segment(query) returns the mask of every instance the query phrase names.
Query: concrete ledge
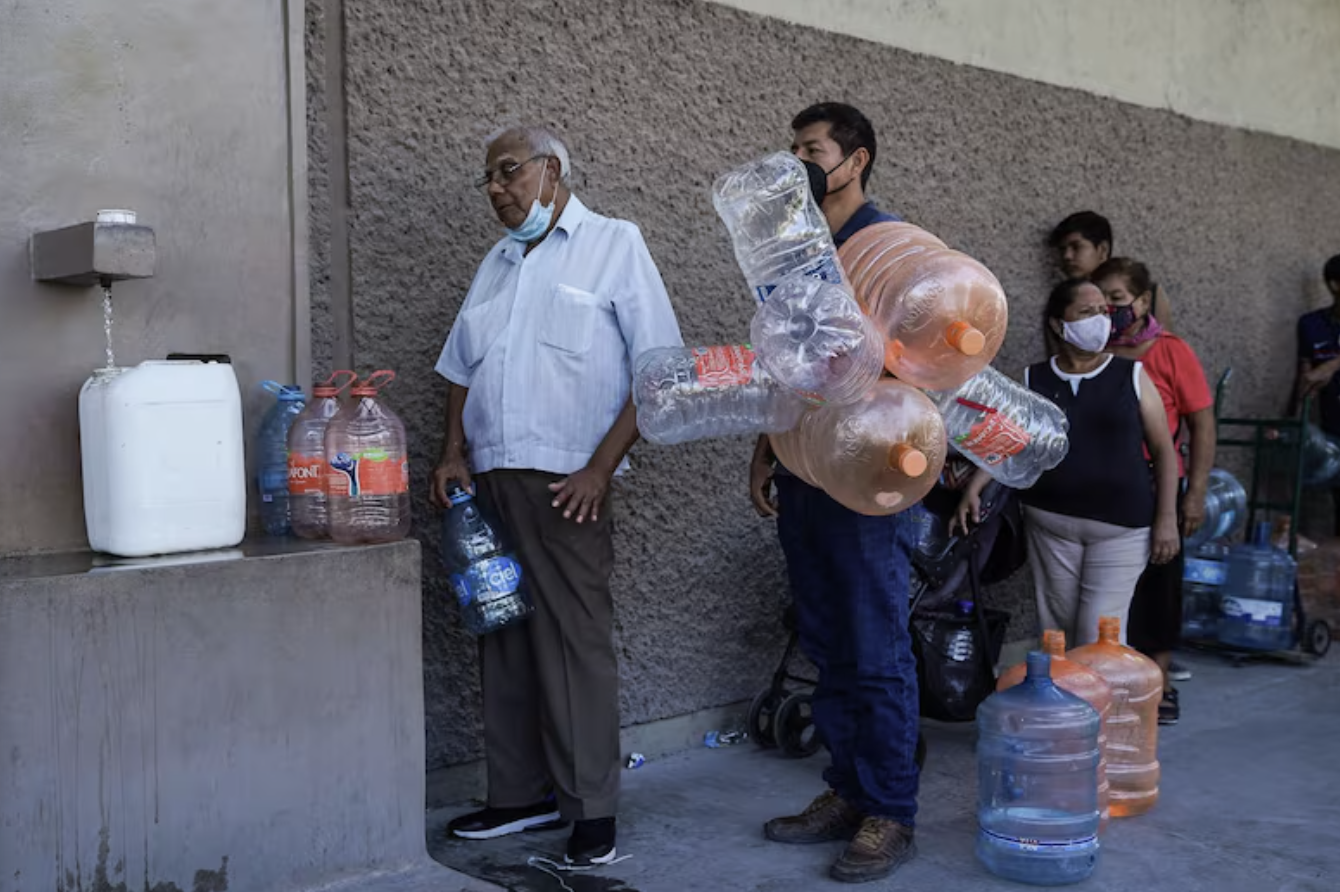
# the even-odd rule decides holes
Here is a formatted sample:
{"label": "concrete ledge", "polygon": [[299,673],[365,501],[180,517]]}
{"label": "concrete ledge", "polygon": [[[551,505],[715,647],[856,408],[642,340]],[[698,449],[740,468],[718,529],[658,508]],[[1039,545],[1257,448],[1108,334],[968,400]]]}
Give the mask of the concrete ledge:
{"label": "concrete ledge", "polygon": [[4,892],[108,892],[126,888],[202,892],[334,889],[437,890],[484,889],[429,861],[425,848],[423,687],[419,547],[412,541],[357,549],[290,543],[155,561],[103,561],[84,556],[0,562],[0,736],[6,754],[0,769],[0,853]]}

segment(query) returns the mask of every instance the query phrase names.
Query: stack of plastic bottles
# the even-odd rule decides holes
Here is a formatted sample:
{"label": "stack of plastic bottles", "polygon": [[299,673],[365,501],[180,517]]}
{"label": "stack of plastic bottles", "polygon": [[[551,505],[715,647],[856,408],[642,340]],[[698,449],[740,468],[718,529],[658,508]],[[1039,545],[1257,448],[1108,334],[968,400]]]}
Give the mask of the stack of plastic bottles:
{"label": "stack of plastic bottles", "polygon": [[[848,508],[866,514],[893,514],[915,505],[937,481],[949,444],[1006,485],[1024,488],[1062,460],[1068,447],[1065,416],[1056,406],[989,368],[1004,339],[1009,312],[997,278],[973,258],[951,249],[931,233],[905,222],[868,225],[837,250],[802,163],[789,153],[775,153],[724,174],[713,186],[714,205],[730,233],[735,255],[749,287],[760,304],[750,325],[751,343],[729,346],[656,349],[637,358],[633,394],[642,436],[662,446],[727,435],[769,433],[782,464]],[[880,379],[885,371],[900,380]]]}

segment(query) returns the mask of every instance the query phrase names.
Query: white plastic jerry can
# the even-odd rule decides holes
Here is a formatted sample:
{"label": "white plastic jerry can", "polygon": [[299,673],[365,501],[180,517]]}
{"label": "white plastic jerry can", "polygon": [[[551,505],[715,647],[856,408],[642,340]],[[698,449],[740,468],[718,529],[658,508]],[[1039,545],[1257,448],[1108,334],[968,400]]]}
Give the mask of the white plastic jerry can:
{"label": "white plastic jerry can", "polygon": [[90,546],[95,550],[125,558],[229,547],[242,542],[246,525],[246,484],[241,396],[232,365],[222,361],[178,360],[147,361],[135,367],[100,369],[82,385],[79,404],[85,519]]}

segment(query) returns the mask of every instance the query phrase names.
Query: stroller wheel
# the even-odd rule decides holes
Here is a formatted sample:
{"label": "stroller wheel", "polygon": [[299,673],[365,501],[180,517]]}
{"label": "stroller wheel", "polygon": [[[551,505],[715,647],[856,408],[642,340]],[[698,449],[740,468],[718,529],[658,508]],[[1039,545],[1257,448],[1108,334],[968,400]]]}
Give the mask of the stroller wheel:
{"label": "stroller wheel", "polygon": [[747,716],[747,731],[758,745],[764,748],[773,748],[778,745],[775,735],[777,709],[787,697],[786,691],[769,687],[761,691],[753,698]]}
{"label": "stroller wheel", "polygon": [[796,693],[787,697],[777,709],[775,720],[775,735],[778,745],[786,755],[795,758],[805,758],[811,756],[820,749],[822,742],[813,721],[811,702],[811,696],[807,693]]}

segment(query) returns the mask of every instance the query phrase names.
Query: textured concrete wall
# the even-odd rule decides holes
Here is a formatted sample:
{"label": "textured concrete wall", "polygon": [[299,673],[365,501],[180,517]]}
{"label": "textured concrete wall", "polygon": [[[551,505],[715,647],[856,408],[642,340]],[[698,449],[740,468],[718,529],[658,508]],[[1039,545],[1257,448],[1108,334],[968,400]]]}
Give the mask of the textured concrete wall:
{"label": "textured concrete wall", "polygon": [[110,892],[129,889],[202,892],[300,890],[359,874],[362,889],[457,889],[460,877],[429,862],[424,843],[424,745],[422,699],[419,550],[413,542],[359,549],[304,546],[90,566],[87,556],[0,560],[0,735],[6,753],[0,769],[0,859],[5,892]]}
{"label": "textured concrete wall", "polygon": [[290,173],[305,170],[305,152],[290,158],[290,113],[301,108],[301,94],[291,103],[287,58],[290,26],[301,27],[300,10],[289,20],[285,4],[258,0],[220,4],[203,0],[148,0],[134,5],[103,0],[55,0],[43,3],[9,3],[0,10],[0,288],[0,401],[8,416],[0,426],[0,554],[84,547],[76,394],[91,370],[104,364],[101,294],[94,289],[36,285],[31,279],[27,245],[31,233],[90,220],[102,208],[132,208],[157,233],[157,272],[153,279],[122,283],[114,287],[116,360],[124,366],[179,351],[232,354],[246,398],[250,431],[264,402],[256,385],[261,379],[305,374],[307,348],[305,194],[291,192]]}
{"label": "textured concrete wall", "polygon": [[1070,3],[1053,0],[780,0],[716,0],[727,5],[958,62],[1108,96],[1154,108],[1169,109],[1197,119],[1289,136],[1340,149],[1340,61],[1334,49],[1340,41],[1340,5],[1332,0],[1272,0],[1265,2],[1210,0],[1123,0],[1117,3]]}
{"label": "textured concrete wall", "polygon": [[[439,443],[443,385],[430,370],[479,260],[501,232],[470,183],[482,164],[481,139],[499,124],[525,119],[553,124],[570,138],[577,191],[596,210],[638,222],[662,271],[689,342],[742,340],[753,308],[708,195],[714,177],[737,162],[789,144],[791,114],[813,101],[838,98],[861,106],[876,123],[882,143],[871,188],[880,201],[984,261],[1004,282],[1015,310],[1000,367],[1012,373],[1041,354],[1038,313],[1052,277],[1043,241],[1050,225],[1070,211],[1090,206],[1112,217],[1119,251],[1148,260],[1177,304],[1179,322],[1214,376],[1231,362],[1242,371],[1231,400],[1236,411],[1262,413],[1280,408],[1292,371],[1292,319],[1322,298],[1316,270],[1340,242],[1340,153],[1288,140],[1243,132],[689,0],[643,2],[521,0],[503,12],[489,3],[349,3],[346,41],[356,345],[360,367],[393,366],[401,376],[388,395],[411,431],[417,530],[431,544],[437,520],[420,496]],[[625,722],[636,723],[746,697],[762,685],[780,650],[779,610],[787,590],[772,524],[755,519],[744,492],[749,443],[732,439],[670,449],[636,448],[633,473],[619,485],[616,588]],[[430,548],[426,548],[425,643],[430,767],[478,754],[475,649],[458,625]],[[1031,632],[1034,620],[1025,605],[1016,616],[1015,634]]]}

